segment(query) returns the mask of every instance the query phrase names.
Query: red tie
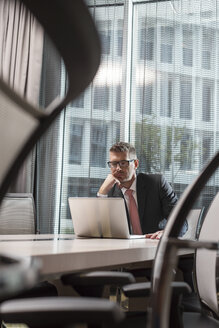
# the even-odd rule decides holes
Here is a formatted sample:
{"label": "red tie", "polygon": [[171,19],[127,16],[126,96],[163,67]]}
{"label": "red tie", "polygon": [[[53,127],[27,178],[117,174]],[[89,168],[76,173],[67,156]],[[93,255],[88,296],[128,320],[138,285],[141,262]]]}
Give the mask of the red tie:
{"label": "red tie", "polygon": [[140,224],[139,216],[137,207],[136,202],[133,196],[133,190],[129,189],[127,189],[125,193],[128,196],[129,200],[129,211],[131,222],[133,233],[136,234],[141,235],[142,233],[141,227]]}

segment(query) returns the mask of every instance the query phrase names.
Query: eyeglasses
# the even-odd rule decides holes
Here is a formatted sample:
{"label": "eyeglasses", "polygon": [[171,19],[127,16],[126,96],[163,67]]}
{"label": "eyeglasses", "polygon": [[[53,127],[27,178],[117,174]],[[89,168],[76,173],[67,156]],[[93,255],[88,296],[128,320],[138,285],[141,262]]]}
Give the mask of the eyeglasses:
{"label": "eyeglasses", "polygon": [[120,168],[126,168],[128,167],[130,162],[134,161],[136,159],[132,159],[130,160],[113,161],[108,161],[107,163],[110,169],[111,168],[117,168],[117,166],[118,164]]}

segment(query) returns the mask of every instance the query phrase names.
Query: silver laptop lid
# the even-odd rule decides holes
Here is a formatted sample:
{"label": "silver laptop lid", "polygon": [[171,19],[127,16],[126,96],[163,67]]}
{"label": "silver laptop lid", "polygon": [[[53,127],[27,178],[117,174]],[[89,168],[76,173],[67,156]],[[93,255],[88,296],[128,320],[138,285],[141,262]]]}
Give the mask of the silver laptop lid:
{"label": "silver laptop lid", "polygon": [[125,206],[124,199],[122,198],[102,198],[98,197],[94,198],[80,197],[69,197],[68,201],[69,201],[70,210],[73,223],[74,231],[77,236],[86,237],[94,237],[117,238],[130,238]]}

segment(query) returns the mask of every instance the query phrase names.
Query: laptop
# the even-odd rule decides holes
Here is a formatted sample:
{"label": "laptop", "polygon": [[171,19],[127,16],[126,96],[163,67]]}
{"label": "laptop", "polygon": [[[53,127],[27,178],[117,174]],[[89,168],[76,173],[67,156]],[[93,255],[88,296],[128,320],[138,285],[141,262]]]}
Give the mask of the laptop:
{"label": "laptop", "polygon": [[145,235],[131,235],[129,232],[127,217],[126,213],[125,202],[123,198],[111,198],[107,197],[105,198],[97,197],[93,198],[85,197],[70,197],[68,198],[70,209],[71,216],[73,222],[74,232],[77,237],[85,237],[108,238],[137,239],[141,238],[145,238]]}

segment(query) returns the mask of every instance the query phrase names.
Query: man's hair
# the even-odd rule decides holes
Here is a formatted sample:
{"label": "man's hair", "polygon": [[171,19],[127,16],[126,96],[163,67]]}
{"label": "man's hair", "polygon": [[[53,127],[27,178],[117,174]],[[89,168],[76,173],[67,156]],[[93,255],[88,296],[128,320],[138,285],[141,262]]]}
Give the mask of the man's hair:
{"label": "man's hair", "polygon": [[128,143],[124,142],[119,142],[115,143],[115,144],[111,146],[110,151],[111,152],[128,152],[130,156],[134,157],[132,158],[137,158],[136,153],[135,147]]}

